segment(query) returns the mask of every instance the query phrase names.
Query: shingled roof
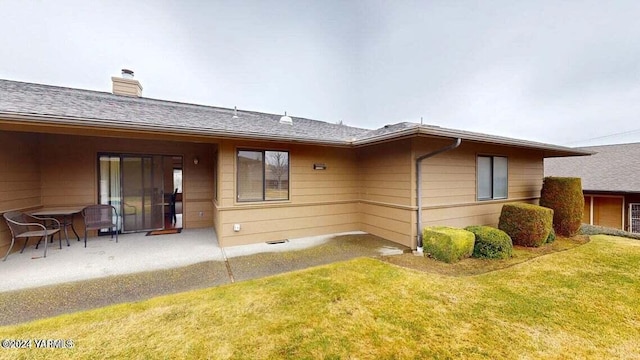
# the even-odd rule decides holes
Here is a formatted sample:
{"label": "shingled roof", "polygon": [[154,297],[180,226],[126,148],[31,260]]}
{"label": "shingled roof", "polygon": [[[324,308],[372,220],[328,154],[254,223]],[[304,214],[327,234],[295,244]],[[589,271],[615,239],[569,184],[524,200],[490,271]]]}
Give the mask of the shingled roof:
{"label": "shingled roof", "polygon": [[72,123],[89,126],[112,126],[124,128],[138,128],[149,131],[155,129],[168,132],[187,132],[223,136],[239,136],[252,138],[293,139],[345,144],[356,136],[369,130],[296,117],[292,117],[295,126],[280,123],[280,115],[238,110],[237,114],[238,118],[234,118],[234,109],[230,109],[160,100],[116,95],[109,93],[3,80],[0,80],[0,114],[26,115],[34,117],[45,116],[51,122]]}
{"label": "shingled roof", "polygon": [[124,96],[103,92],[21,82],[0,79],[0,121],[18,120],[70,126],[95,127],[182,134],[191,134],[218,137],[290,141],[342,146],[360,146],[405,136],[423,135],[513,146],[542,150],[546,156],[564,156],[589,154],[578,149],[497,136],[406,122],[390,125],[374,130],[360,128],[291,116],[293,124],[280,124],[280,115],[216,107],[137,97]]}
{"label": "shingled roof", "polygon": [[583,190],[592,191],[615,192],[640,192],[640,171],[635,170],[634,164],[640,157],[640,143],[624,144],[584,147],[585,150],[595,152],[593,156],[583,157],[572,157],[545,159],[545,176],[578,177],[582,179]]}

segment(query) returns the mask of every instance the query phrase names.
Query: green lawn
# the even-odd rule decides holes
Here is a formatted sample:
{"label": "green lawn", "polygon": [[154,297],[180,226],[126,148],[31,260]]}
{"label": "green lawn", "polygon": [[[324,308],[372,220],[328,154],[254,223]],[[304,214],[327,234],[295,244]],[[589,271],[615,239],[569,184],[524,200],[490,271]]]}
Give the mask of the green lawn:
{"label": "green lawn", "polygon": [[586,244],[564,251],[546,254],[496,271],[476,275],[456,276],[412,270],[376,260],[364,258],[261,279],[62,316],[0,329],[0,339],[73,339],[73,349],[0,349],[0,358],[118,358],[307,359],[343,359],[468,358],[639,359],[640,352],[640,241],[599,235]]}

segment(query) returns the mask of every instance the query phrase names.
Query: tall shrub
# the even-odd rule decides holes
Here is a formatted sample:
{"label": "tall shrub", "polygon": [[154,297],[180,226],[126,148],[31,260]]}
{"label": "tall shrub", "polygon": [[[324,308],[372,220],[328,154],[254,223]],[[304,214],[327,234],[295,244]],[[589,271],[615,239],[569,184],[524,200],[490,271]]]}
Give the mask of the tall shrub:
{"label": "tall shrub", "polygon": [[545,177],[543,183],[540,201],[540,206],[548,207],[554,210],[553,225],[556,234],[563,236],[570,237],[576,235],[580,228],[582,222],[584,207],[584,199],[581,182],[581,178],[563,177]]}

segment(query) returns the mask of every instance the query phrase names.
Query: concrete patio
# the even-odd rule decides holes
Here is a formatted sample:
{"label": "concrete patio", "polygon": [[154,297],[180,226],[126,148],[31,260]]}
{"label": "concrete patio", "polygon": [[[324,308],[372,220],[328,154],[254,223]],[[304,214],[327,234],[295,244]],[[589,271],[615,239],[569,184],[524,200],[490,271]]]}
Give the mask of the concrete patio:
{"label": "concrete patio", "polygon": [[[349,243],[337,241],[329,242],[337,236],[351,234],[365,234],[358,232],[296,239],[278,244],[258,244],[220,248],[213,228],[200,229],[187,229],[178,234],[148,236],[144,233],[120,234],[118,244],[108,236],[93,237],[88,239],[86,248],[74,238],[70,238],[70,246],[66,246],[63,238],[63,249],[59,249],[57,236],[53,243],[49,243],[47,257],[43,257],[43,244],[37,249],[30,243],[22,254],[15,250],[0,266],[4,279],[0,284],[0,292],[24,289],[111,276],[184,267],[205,262],[220,262],[217,276],[230,282],[260,277],[360,256],[399,254],[408,249],[402,246],[373,236],[369,240]],[[294,258],[281,253],[316,247],[324,244],[323,250],[313,255]],[[21,248],[22,241],[15,246]]]}

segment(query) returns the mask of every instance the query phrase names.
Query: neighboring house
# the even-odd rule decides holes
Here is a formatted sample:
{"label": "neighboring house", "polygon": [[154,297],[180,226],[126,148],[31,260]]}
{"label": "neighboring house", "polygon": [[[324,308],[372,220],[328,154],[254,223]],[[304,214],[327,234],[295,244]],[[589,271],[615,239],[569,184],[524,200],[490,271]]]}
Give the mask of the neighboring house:
{"label": "neighboring house", "polygon": [[[411,123],[400,123],[371,130],[301,118],[143,98],[140,83],[132,78],[113,77],[113,93],[99,92],[4,80],[0,83],[0,211],[35,209],[39,207],[112,203],[120,210],[127,209],[121,231],[142,231],[162,226],[161,210],[163,195],[172,192],[171,172],[180,169],[182,178],[183,227],[188,228],[213,227],[221,245],[227,246],[359,230],[416,248],[419,226],[436,225],[463,226],[473,224],[497,224],[502,205],[509,202],[538,202],[543,177],[543,159],[547,157],[585,155],[583,151],[559,146]],[[0,246],[7,246],[9,234],[3,223],[0,227]],[[427,155],[418,174],[416,158]]]}
{"label": "neighboring house", "polygon": [[640,171],[635,171],[633,165],[640,157],[640,143],[597,146],[581,148],[596,154],[586,157],[570,157],[545,160],[545,176],[580,177],[582,181],[583,192],[585,197],[584,223],[615,228],[633,232],[640,232]]}

